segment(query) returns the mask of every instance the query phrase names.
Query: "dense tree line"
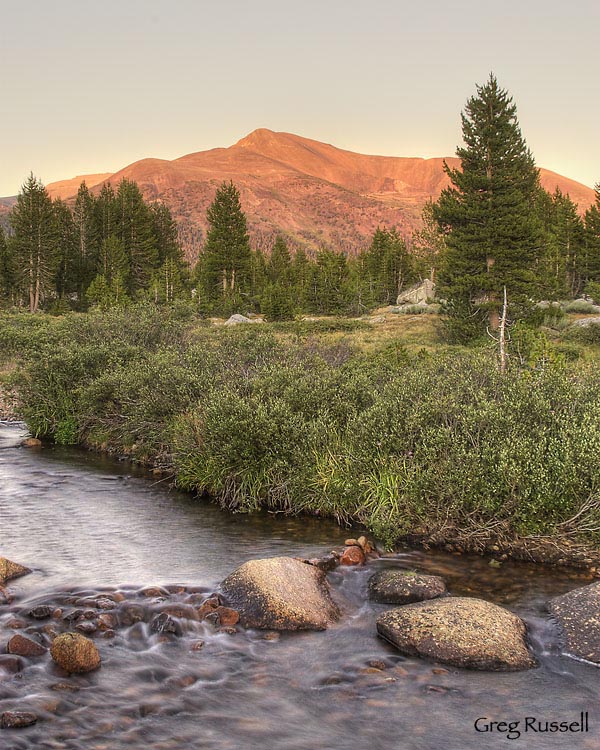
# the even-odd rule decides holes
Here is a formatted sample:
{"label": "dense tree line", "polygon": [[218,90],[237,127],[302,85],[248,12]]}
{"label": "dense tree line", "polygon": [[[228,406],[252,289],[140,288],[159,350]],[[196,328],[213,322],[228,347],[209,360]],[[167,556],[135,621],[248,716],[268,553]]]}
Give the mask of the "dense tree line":
{"label": "dense tree line", "polygon": [[40,181],[31,174],[23,186],[9,219],[11,231],[7,238],[0,230],[0,294],[7,304],[27,306],[32,313],[44,308],[57,310],[82,309],[93,304],[105,308],[123,304],[132,298],[148,297],[157,301],[172,301],[184,287],[187,271],[177,239],[177,228],[167,207],[162,204],[145,202],[137,184],[123,179],[115,190],[107,183],[97,196],[92,194],[83,182],[71,206],[59,199],[53,201]]}

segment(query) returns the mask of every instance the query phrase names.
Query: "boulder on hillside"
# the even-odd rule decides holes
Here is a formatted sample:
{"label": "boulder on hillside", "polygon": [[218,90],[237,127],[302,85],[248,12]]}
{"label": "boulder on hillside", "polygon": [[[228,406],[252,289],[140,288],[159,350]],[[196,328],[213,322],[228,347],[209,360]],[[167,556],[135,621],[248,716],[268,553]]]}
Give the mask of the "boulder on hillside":
{"label": "boulder on hillside", "polygon": [[0,557],[0,584],[5,584],[8,580],[31,573],[30,569],[17,563],[11,561],[4,557]]}
{"label": "boulder on hillside", "polygon": [[575,321],[571,324],[570,328],[586,328],[592,326],[600,325],[600,316],[589,316],[591,317],[582,318]]}
{"label": "boulder on hillside", "polygon": [[274,630],[323,630],[339,617],[339,610],[331,597],[325,573],[317,567],[289,557],[277,557],[247,561],[222,582],[222,591],[229,605],[239,612],[241,626]]}
{"label": "boulder on hillside", "polygon": [[374,574],[369,580],[369,596],[371,600],[381,603],[392,604],[408,604],[436,598],[447,592],[444,580],[438,576],[415,573],[411,571],[392,569],[385,569]]}
{"label": "boulder on hillside", "polygon": [[449,597],[408,605],[388,611],[377,617],[377,632],[406,655],[423,657],[457,667],[471,669],[495,671],[515,671],[528,669],[536,665],[528,650],[525,640],[526,626],[520,618],[501,607],[479,599],[458,597]]}
{"label": "boulder on hillside", "polygon": [[563,646],[567,654],[595,663],[600,665],[600,581],[571,591],[565,594],[550,600],[547,605],[548,610],[558,623],[563,635],[564,641]]}
{"label": "boulder on hillside", "polygon": [[243,315],[239,314],[234,314],[223,324],[226,326],[232,326],[241,324],[246,323],[252,323],[251,319]]}
{"label": "boulder on hillside", "polygon": [[435,298],[435,284],[430,279],[426,279],[415,284],[400,293],[397,298],[396,305],[412,305],[423,304]]}

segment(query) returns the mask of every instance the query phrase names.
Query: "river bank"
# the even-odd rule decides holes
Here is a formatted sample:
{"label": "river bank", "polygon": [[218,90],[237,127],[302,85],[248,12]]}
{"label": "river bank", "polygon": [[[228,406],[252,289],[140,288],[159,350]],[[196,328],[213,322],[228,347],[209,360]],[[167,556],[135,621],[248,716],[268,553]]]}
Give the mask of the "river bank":
{"label": "river bank", "polygon": [[600,376],[595,360],[570,363],[544,348],[536,366],[512,366],[506,374],[499,373],[493,351],[440,346],[437,351],[412,353],[389,341],[367,351],[357,345],[352,322],[303,324],[219,328],[166,309],[141,307],[103,314],[68,315],[60,319],[7,316],[0,327],[0,344],[17,362],[16,383],[24,417],[35,436],[64,445],[79,445],[147,467],[160,479],[238,513],[270,512],[332,519],[366,528],[389,549],[405,540],[492,556],[494,566],[511,557],[596,568],[600,546],[600,465]]}

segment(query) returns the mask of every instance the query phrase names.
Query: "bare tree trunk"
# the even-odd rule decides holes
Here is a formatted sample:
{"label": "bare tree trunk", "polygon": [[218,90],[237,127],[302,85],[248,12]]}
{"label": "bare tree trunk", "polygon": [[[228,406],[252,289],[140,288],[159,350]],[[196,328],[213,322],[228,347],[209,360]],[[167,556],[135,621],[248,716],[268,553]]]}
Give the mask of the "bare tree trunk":
{"label": "bare tree trunk", "polygon": [[499,325],[499,346],[500,368],[501,373],[505,373],[507,360],[506,347],[506,333],[507,311],[507,294],[506,287],[504,287],[503,294],[503,301],[502,314]]}

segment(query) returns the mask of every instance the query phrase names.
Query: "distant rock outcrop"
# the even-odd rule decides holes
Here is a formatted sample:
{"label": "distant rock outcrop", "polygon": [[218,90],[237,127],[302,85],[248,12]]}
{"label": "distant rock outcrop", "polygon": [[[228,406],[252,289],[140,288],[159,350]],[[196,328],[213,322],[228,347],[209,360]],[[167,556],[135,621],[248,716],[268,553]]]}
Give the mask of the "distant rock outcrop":
{"label": "distant rock outcrop", "polygon": [[434,299],[435,295],[435,284],[430,279],[426,279],[413,285],[402,292],[398,295],[396,304],[399,306],[406,305],[411,305],[426,304]]}

